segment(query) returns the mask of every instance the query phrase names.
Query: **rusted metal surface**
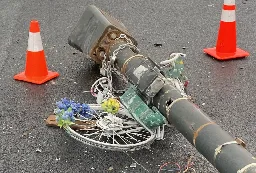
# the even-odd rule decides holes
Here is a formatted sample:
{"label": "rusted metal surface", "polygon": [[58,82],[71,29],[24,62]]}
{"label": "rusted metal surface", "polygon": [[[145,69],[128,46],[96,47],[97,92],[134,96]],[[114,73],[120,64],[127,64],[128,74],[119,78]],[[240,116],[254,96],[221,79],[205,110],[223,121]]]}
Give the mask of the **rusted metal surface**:
{"label": "rusted metal surface", "polygon": [[215,122],[210,122],[202,125],[194,132],[193,141],[194,146],[196,146],[196,140],[199,134],[202,129],[209,125],[215,124]]}
{"label": "rusted metal surface", "polygon": [[236,142],[243,147],[246,148],[246,144],[243,140],[239,138],[235,138]]}
{"label": "rusted metal surface", "polygon": [[133,44],[137,45],[136,41],[128,32],[125,26],[117,20],[109,15],[103,11],[92,5],[89,5],[86,9],[75,28],[73,30],[71,34],[68,39],[69,44],[80,51],[85,53],[89,55],[95,62],[99,63],[103,60],[105,55],[109,59],[109,49],[110,45],[114,43],[116,38],[118,38],[121,34],[125,34],[128,38],[132,40]]}
{"label": "rusted metal surface", "polygon": [[[115,44],[115,39],[119,37],[120,35],[126,33],[119,30],[116,28],[110,26],[110,27],[105,30],[103,34],[104,37],[103,37],[96,42],[90,52],[89,55],[94,61],[100,64],[104,58],[105,55],[109,61],[109,55],[110,57],[109,51],[110,47],[114,42]],[[131,39],[132,39],[132,37],[128,37]]]}

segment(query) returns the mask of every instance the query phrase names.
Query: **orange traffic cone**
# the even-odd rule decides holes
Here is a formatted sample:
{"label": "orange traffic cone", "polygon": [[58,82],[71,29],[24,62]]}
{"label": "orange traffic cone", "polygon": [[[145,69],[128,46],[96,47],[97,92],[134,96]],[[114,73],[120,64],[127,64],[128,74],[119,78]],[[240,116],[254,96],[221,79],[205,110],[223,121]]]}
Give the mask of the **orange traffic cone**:
{"label": "orange traffic cone", "polygon": [[241,49],[236,47],[236,21],[235,10],[236,6],[235,4],[235,0],[224,0],[224,4],[223,6],[220,24],[217,42],[216,46],[217,47],[204,49],[204,52],[220,60],[225,60],[239,58],[245,57],[249,56],[249,53]]}
{"label": "orange traffic cone", "polygon": [[29,35],[27,52],[26,59],[26,64],[25,71],[18,74],[14,76],[14,79],[39,84],[45,83],[47,81],[59,76],[60,75],[56,72],[48,71],[46,60],[42,44],[42,42],[40,34],[39,22],[35,20],[32,20],[30,24],[30,28]]}

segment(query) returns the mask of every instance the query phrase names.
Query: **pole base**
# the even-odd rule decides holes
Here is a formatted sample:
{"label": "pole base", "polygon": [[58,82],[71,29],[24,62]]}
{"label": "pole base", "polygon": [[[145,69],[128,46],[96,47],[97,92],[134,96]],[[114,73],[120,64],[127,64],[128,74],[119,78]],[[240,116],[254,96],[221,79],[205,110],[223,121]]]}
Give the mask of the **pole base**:
{"label": "pole base", "polygon": [[42,84],[54,78],[59,76],[60,75],[56,72],[48,71],[48,75],[47,76],[37,77],[29,77],[25,75],[25,72],[22,72],[14,76],[15,81],[16,80],[19,80],[32,83],[37,84]]}
{"label": "pole base", "polygon": [[206,53],[215,58],[219,60],[227,60],[231,59],[244,58],[250,55],[249,54],[249,53],[239,48],[236,48],[236,52],[232,53],[221,53],[216,51],[216,47],[212,48],[207,48],[203,50]]}

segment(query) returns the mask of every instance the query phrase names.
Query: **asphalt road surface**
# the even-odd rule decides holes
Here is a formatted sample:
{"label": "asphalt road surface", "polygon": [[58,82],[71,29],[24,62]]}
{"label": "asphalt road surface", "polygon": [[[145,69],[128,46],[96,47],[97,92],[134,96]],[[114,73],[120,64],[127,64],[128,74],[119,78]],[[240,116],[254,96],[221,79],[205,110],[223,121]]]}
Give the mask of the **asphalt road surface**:
{"label": "asphalt road surface", "polygon": [[[245,1],[237,0],[237,31],[238,46],[250,52],[250,56],[245,59],[222,62],[214,60],[203,53],[201,49],[215,45],[221,13],[222,3],[218,0],[160,0],[156,1],[146,0],[133,1],[129,0],[89,0],[62,0],[58,1],[48,0],[41,1],[35,0],[0,0],[0,6],[0,124],[0,173],[27,173],[70,172],[74,173],[83,172],[124,172],[128,173],[149,172],[155,173],[164,162],[181,162],[187,157],[188,153],[194,155],[194,167],[197,172],[210,173],[218,172],[201,154],[197,152],[175,128],[169,128],[166,133],[165,140],[155,142],[149,150],[142,150],[127,154],[120,152],[105,151],[86,146],[70,138],[62,130],[45,126],[44,120],[53,111],[55,102],[64,97],[71,98],[81,102],[94,103],[94,98],[88,93],[82,93],[100,76],[98,70],[93,61],[86,59],[83,54],[75,50],[67,44],[67,38],[87,5],[93,4],[102,9],[123,22],[139,43],[139,48],[147,55],[157,62],[166,59],[170,52],[182,52],[188,54],[185,62],[187,75],[190,80],[188,91],[195,101],[209,116],[234,137],[241,137],[247,144],[247,149],[256,156],[256,55],[256,11],[256,2],[252,0]],[[40,22],[42,40],[47,59],[49,69],[60,73],[60,77],[45,84],[37,85],[13,80],[14,75],[24,70],[27,45],[29,23],[33,18]],[[136,161],[140,163],[134,169],[129,166]],[[154,43],[162,43],[163,47],[154,47]]]}

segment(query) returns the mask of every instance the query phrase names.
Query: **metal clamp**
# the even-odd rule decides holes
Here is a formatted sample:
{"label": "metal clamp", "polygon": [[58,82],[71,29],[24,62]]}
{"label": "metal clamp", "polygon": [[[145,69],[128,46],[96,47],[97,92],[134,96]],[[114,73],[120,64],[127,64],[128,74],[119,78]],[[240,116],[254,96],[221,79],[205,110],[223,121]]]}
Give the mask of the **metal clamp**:
{"label": "metal clamp", "polygon": [[247,173],[244,171],[246,171],[250,168],[255,168],[256,170],[256,163],[252,163],[248,165],[247,165],[241,169],[236,172],[239,173]]}
{"label": "metal clamp", "polygon": [[229,141],[231,142],[227,142],[223,144],[218,146],[215,150],[214,157],[213,161],[215,162],[217,155],[221,153],[223,147],[228,145],[235,144],[239,144],[235,141]]}
{"label": "metal clamp", "polygon": [[144,58],[144,56],[140,54],[136,54],[136,55],[129,57],[123,64],[123,65],[121,69],[121,73],[124,74],[126,70],[127,66],[131,59],[136,58],[136,57],[139,58]]}
{"label": "metal clamp", "polygon": [[170,110],[174,104],[178,102],[179,101],[184,100],[188,100],[188,98],[186,97],[182,97],[180,98],[179,98],[175,100],[168,106],[166,106],[166,114],[169,115]]}

